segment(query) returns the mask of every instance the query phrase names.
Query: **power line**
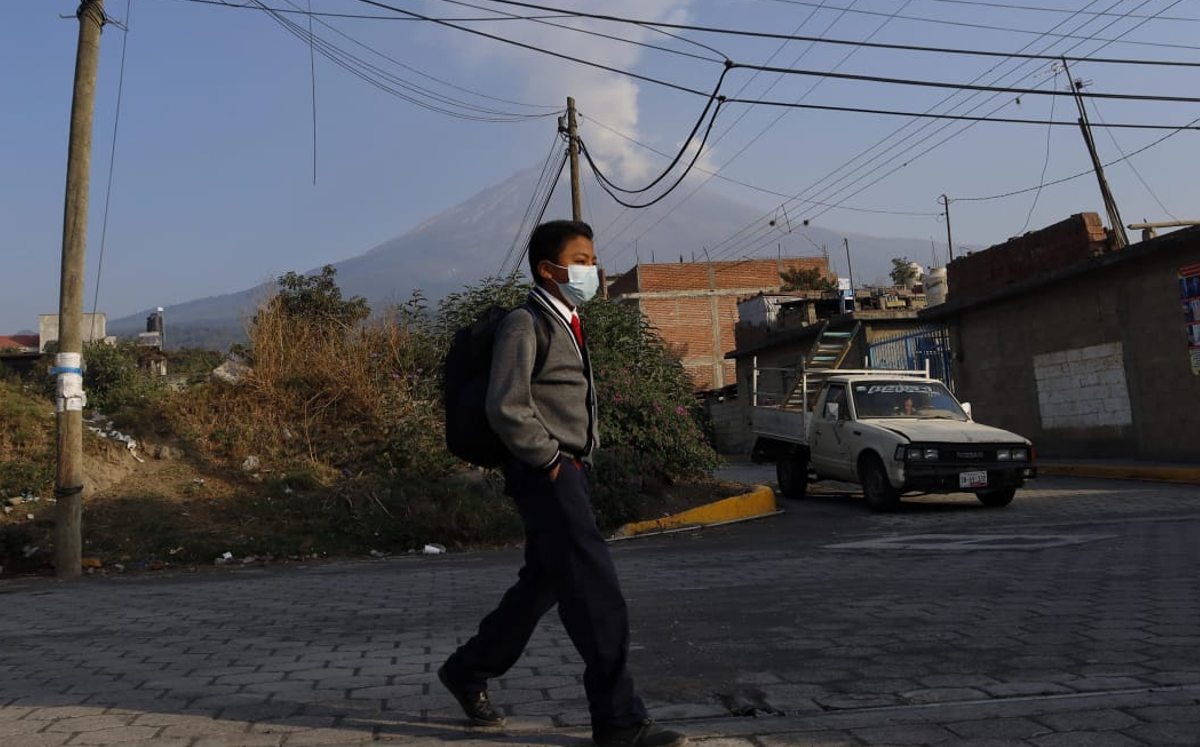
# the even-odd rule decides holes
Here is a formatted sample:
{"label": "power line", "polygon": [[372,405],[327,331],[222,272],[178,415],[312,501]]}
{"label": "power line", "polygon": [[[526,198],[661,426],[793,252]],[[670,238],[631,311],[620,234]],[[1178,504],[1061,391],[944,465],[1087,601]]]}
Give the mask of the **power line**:
{"label": "power line", "polygon": [[710,133],[721,108],[722,102],[718,100],[717,105],[713,110],[703,137],[700,142],[691,161],[675,181],[662,193],[647,203],[639,204],[629,202],[618,196],[609,186],[609,180],[605,177],[597,166],[583,140],[579,140],[580,148],[599,184],[609,196],[622,206],[633,209],[643,209],[648,208],[659,202],[674,191],[689,174],[703,153]]}
{"label": "power line", "polygon": [[[969,202],[988,201],[1007,198],[1023,194],[1045,187],[1054,186],[1086,176],[1092,175],[1094,171],[1089,168],[1073,175],[1039,185],[992,195],[969,197],[954,197],[951,202]],[[1200,125],[1200,116],[1190,122],[1188,126],[1181,127],[1122,157],[1103,164],[1104,169],[1129,160],[1135,156],[1145,152],[1180,133],[1189,129],[1197,129],[1195,125]]]}
{"label": "power line", "polygon": [[[928,0],[929,2],[982,7],[1051,13],[1073,13],[1068,9],[1051,8],[1011,3],[991,2],[986,2],[982,0]],[[1173,16],[1162,16],[1130,14],[1124,14],[1100,11],[1084,11],[1084,15],[1099,17],[1110,16],[1120,16],[1124,18],[1142,19],[1142,18],[1167,21],[1200,22],[1200,18]]]}
{"label": "power line", "polygon": [[[587,18],[609,22],[668,28],[720,35],[810,42],[814,43],[944,54],[1051,60],[1055,57],[1033,54],[1016,54],[1000,51],[977,50],[960,48],[878,42],[866,43],[854,40],[825,38],[781,33],[638,19],[608,14],[572,10],[518,0],[486,0],[489,2],[551,12],[557,14],[571,14],[580,18]],[[1086,61],[1107,64],[1151,65],[1200,67],[1200,63],[1164,60],[1134,60],[1123,58],[1094,58]],[[908,16],[878,11],[865,11],[854,8],[804,2],[794,4],[825,9],[887,17],[891,19],[914,19]],[[1041,34],[1036,32],[997,28],[992,26],[978,26],[992,30],[1007,30]],[[1193,45],[1161,45],[1188,49],[1200,49]]]}
{"label": "power line", "polygon": [[[1073,92],[1004,86],[994,86],[883,76],[767,66],[732,62],[727,67],[755,70],[782,74],[881,83],[895,85],[936,88],[1025,95],[1058,96],[1075,97]],[[1176,103],[1200,103],[1200,97],[1169,96],[1145,94],[1109,93],[1079,93],[1085,98]],[[757,103],[749,100],[744,103]],[[732,103],[739,99],[730,99]]]}
{"label": "power line", "polygon": [[[714,171],[709,170],[697,165],[694,170],[732,184],[756,191],[761,193],[778,197],[791,198],[792,195],[745,182]],[[580,118],[585,119],[635,145],[664,158],[671,158],[672,156],[634,138],[591,116],[580,113]],[[828,205],[846,211],[879,214],[885,214],[905,216],[920,216],[931,217],[941,214],[934,212],[921,212],[837,205]]]}
{"label": "power line", "polygon": [[126,10],[124,22],[119,26],[122,30],[122,41],[112,139],[106,189],[96,276],[90,338],[94,340],[103,265],[105,253],[113,180],[115,169],[115,160],[123,94],[127,45],[129,33],[129,22],[131,15],[132,0],[126,0]]}
{"label": "power line", "polygon": [[[1027,214],[1026,220],[1018,234],[1023,235],[1026,231],[1032,219],[1033,214],[1039,201],[1042,190],[1040,185],[1044,184],[1051,153],[1051,143],[1053,128],[1047,126],[1044,161],[1039,178],[1039,188],[1036,192]],[[1050,103],[1051,107],[1049,117],[1052,121],[1054,117],[1054,110],[1057,102],[1057,98],[1051,98]],[[1052,85],[1057,86],[1058,69],[1055,69],[1054,81]]]}
{"label": "power line", "polygon": [[[1194,50],[1200,48],[1193,45],[1178,44],[1162,42],[1151,42],[1122,39],[1108,39],[1068,34],[1045,33],[1027,29],[999,26],[992,24],[974,23],[919,16],[898,16],[899,19],[949,26],[979,29],[994,32],[1005,32],[1041,36],[1051,36],[1061,39],[1073,39],[1083,41],[1094,41],[1130,45]],[[776,2],[802,6],[813,7],[815,3],[805,0],[772,0]],[[877,16],[888,15],[884,12],[855,9],[850,11],[859,14]]]}
{"label": "power line", "polygon": [[[890,170],[843,198],[842,202],[853,197],[904,167],[916,159],[926,154],[975,126],[977,122],[972,122],[952,133],[938,142],[926,148],[914,156],[907,156],[907,152],[901,152],[889,157],[887,161],[876,169],[905,157],[901,165]],[[811,193],[820,183],[841,172],[848,166],[885,143],[918,119],[914,119],[852,158],[846,164],[831,171],[807,189],[794,196],[791,201],[799,200],[807,193]],[[931,122],[926,122],[911,133],[895,143],[877,155],[872,157],[854,170],[859,171],[869,163],[877,160],[904,142],[911,139],[928,127]],[[754,223],[734,233],[717,246],[723,246],[737,240],[748,231],[753,230]],[[869,178],[872,172],[866,172],[855,178],[848,184],[842,187],[832,194],[842,193],[864,179]],[[1043,35],[1058,38],[1068,35],[1057,34],[1053,32],[1069,18],[1057,24]],[[730,246],[727,252],[731,254],[737,252],[740,246],[746,245],[746,240],[742,240]],[[930,108],[927,112],[932,112],[935,108],[957,96],[957,91],[945,97],[942,101]],[[825,193],[829,194],[828,190],[838,183],[846,180],[853,171],[849,174],[844,174],[829,186],[825,188]],[[1143,21],[1121,34],[1125,35],[1131,33],[1149,21]],[[1099,0],[1092,0],[1084,8],[1073,13],[1071,17],[1077,14],[1086,12],[1088,6],[1095,4]],[[948,122],[936,130],[935,134],[949,128],[953,124]],[[993,109],[989,114],[993,114],[1008,105],[1008,101]],[[1109,23],[1100,31],[1106,30],[1123,18],[1123,16]],[[1106,42],[1093,51],[1094,55],[1112,42]],[[1088,20],[1076,27],[1075,31],[1082,29],[1092,21]],[[1109,7],[1109,11],[1121,4],[1122,0],[1117,0]],[[1082,45],[1080,41],[1065,51],[1070,52]],[[827,208],[818,212],[813,219],[822,215],[832,208]],[[758,234],[759,236],[769,233],[768,229],[760,228]],[[982,79],[988,72],[992,72],[994,68],[977,77],[974,82]],[[1178,4],[1177,0],[1160,13],[1164,12]],[[1024,51],[1033,45],[1032,41],[1019,51]],[[974,93],[968,97],[967,101],[980,94]],[[1148,0],[1133,10],[1139,9],[1147,4]],[[970,111],[977,111],[982,104],[974,107]],[[995,94],[988,98],[993,99],[997,98],[999,94]],[[808,202],[813,198],[809,197],[801,201]],[[757,240],[752,236],[749,241]]]}
{"label": "power line", "polygon": [[[554,171],[554,175],[550,183],[537,217],[531,225],[530,232],[541,223],[552,197],[561,178],[562,171],[567,161],[567,154],[564,152],[558,166]],[[521,252],[516,258],[509,273],[510,278],[518,274],[521,262],[525,259],[528,249],[528,241],[526,240]]]}
{"label": "power line", "polygon": [[[611,236],[610,241],[618,238],[640,221],[647,213],[640,211],[625,210],[618,214],[605,228],[605,234],[611,226],[627,215],[632,217],[621,229]],[[744,108],[734,121],[722,130],[714,141],[714,147],[750,114],[751,108]],[[795,28],[793,34],[799,33],[818,13],[818,9],[812,9]],[[745,80],[734,95],[739,97],[761,74],[756,71],[746,80]],[[770,64],[787,46],[789,41],[781,41],[768,57],[764,64]],[[704,182],[702,182],[654,224],[658,224],[678,206],[689,199]],[[793,60],[792,65],[798,64],[812,49],[814,45],[810,44]],[[829,32],[846,14],[841,13],[827,26],[823,33]],[[776,79],[764,90],[764,94],[772,90],[783,77],[778,75]],[[636,247],[638,239],[647,231],[643,231],[633,242]]]}
{"label": "power line", "polygon": [[[391,15],[366,14],[320,11],[310,11],[302,9],[289,9],[269,6],[269,10],[283,14],[309,15],[316,17],[409,22],[421,22],[427,19],[402,17]],[[460,22],[477,22],[573,18],[573,14],[565,13],[552,15],[500,17],[494,16],[473,18],[469,17],[455,17],[440,19]],[[177,0],[177,1],[236,9],[262,11],[262,7],[250,0],[244,3],[236,3],[229,0]]]}
{"label": "power line", "polygon": [[[607,39],[710,62],[722,63],[728,58],[724,53],[710,46],[663,30],[648,24],[640,24],[647,30],[675,39],[717,55],[716,58],[694,54],[618,36],[572,26],[546,21],[548,17],[524,16],[486,8],[461,0],[441,0],[447,3],[498,14],[510,19],[523,19],[573,32]],[[554,17],[576,18],[576,14],[565,12],[561,14],[554,14]]]}
{"label": "power line", "polygon": [[[727,167],[739,158],[787,115],[791,112],[785,108],[721,166],[718,171]],[[676,209],[696,194],[711,178],[697,186],[686,196],[651,225],[642,231],[637,238],[639,239],[659,225]],[[822,78],[815,82],[796,99],[796,103],[802,102],[826,80]],[[845,54],[832,69],[837,70],[862,48],[856,47]],[[880,23],[863,41],[868,41],[883,30],[891,22],[890,18]],[[841,12],[826,28],[821,37],[833,28],[847,13]],[[811,43],[793,62],[793,67],[816,46]],[[774,88],[785,76],[778,75],[764,93]],[[911,0],[907,0],[894,12],[898,14],[910,5]],[[809,19],[816,13],[815,9],[808,17]],[[743,110],[742,117],[750,110]],[[758,75],[760,71],[755,70],[754,76]]]}
{"label": "power line", "polygon": [[556,132],[551,142],[551,147],[545,159],[531,193],[530,200],[519,224],[509,249],[501,263],[499,271],[501,276],[506,274],[505,269],[509,264],[522,237],[525,233],[527,224],[537,201],[537,197],[541,192],[555,154],[557,153],[560,140],[558,133]]}
{"label": "power line", "polygon": [[[714,104],[719,108],[724,99],[718,95],[730,66],[727,64],[705,106],[687,137],[674,157],[658,176],[642,187],[633,189],[621,187],[607,177],[593,164],[593,171],[600,182],[608,188],[630,195],[643,194],[659,184],[682,159],[693,142],[697,133],[712,109],[713,115],[705,134],[706,140],[717,112],[713,108]],[[592,164],[590,154],[587,159]]]}
{"label": "power line", "polygon": [[[1119,153],[1126,159],[1125,163],[1131,170],[1142,185],[1162,210],[1170,217],[1175,220],[1180,219],[1168,209],[1155,191],[1146,180],[1133,162],[1129,159],[1112,130],[1106,130],[1113,144]],[[1092,101],[1092,108],[1098,121],[1103,124],[1104,120],[1102,116],[1097,103]]]}

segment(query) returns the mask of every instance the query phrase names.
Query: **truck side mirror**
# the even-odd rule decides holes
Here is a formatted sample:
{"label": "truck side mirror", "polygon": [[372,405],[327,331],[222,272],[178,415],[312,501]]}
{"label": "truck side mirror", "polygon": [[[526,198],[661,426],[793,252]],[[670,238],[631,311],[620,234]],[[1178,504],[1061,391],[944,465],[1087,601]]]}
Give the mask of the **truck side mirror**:
{"label": "truck side mirror", "polygon": [[971,403],[965,402],[960,404],[969,421],[970,420],[973,420],[973,415]]}

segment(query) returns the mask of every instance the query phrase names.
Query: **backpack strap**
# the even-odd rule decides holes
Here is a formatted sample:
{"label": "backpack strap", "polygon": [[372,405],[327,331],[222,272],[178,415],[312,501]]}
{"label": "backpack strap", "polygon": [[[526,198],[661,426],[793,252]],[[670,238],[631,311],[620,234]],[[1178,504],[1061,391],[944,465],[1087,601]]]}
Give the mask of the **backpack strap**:
{"label": "backpack strap", "polygon": [[536,377],[541,371],[545,364],[549,350],[551,330],[549,326],[551,322],[543,311],[535,303],[527,302],[524,306],[533,318],[536,343],[536,354],[532,377]]}

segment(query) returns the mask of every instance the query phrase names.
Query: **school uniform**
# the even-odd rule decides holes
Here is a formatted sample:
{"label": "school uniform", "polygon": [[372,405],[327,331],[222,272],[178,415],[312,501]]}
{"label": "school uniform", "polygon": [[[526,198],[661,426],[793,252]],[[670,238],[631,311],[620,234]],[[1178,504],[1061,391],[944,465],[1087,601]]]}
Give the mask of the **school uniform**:
{"label": "school uniform", "polygon": [[[445,670],[464,690],[486,691],[487,680],[503,675],[517,662],[542,616],[556,605],[564,627],[585,662],[584,680],[594,732],[631,727],[648,719],[628,670],[629,630],[627,608],[606,543],[597,526],[591,502],[590,459],[599,442],[595,389],[585,340],[575,311],[539,287],[532,291],[525,305],[508,314],[496,333],[487,400],[487,420],[513,456],[506,468],[506,490],[515,500],[526,530],[525,562],[516,582],[504,595],[496,609],[481,621],[478,633],[446,660]],[[537,367],[539,339],[546,347]],[[557,480],[549,479],[557,464]]]}

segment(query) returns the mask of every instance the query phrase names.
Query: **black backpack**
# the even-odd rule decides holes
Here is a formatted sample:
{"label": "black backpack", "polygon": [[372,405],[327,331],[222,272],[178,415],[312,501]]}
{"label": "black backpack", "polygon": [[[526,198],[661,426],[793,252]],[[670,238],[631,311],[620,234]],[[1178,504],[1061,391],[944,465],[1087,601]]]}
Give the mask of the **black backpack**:
{"label": "black backpack", "polygon": [[[443,383],[446,443],[451,454],[471,464],[486,468],[502,467],[510,453],[489,425],[486,413],[486,400],[495,334],[502,320],[514,310],[492,305],[481,313],[473,323],[457,331],[447,353],[443,368]],[[523,305],[533,315],[537,348],[533,376],[537,375],[545,363],[549,341],[548,319],[533,303]]]}

